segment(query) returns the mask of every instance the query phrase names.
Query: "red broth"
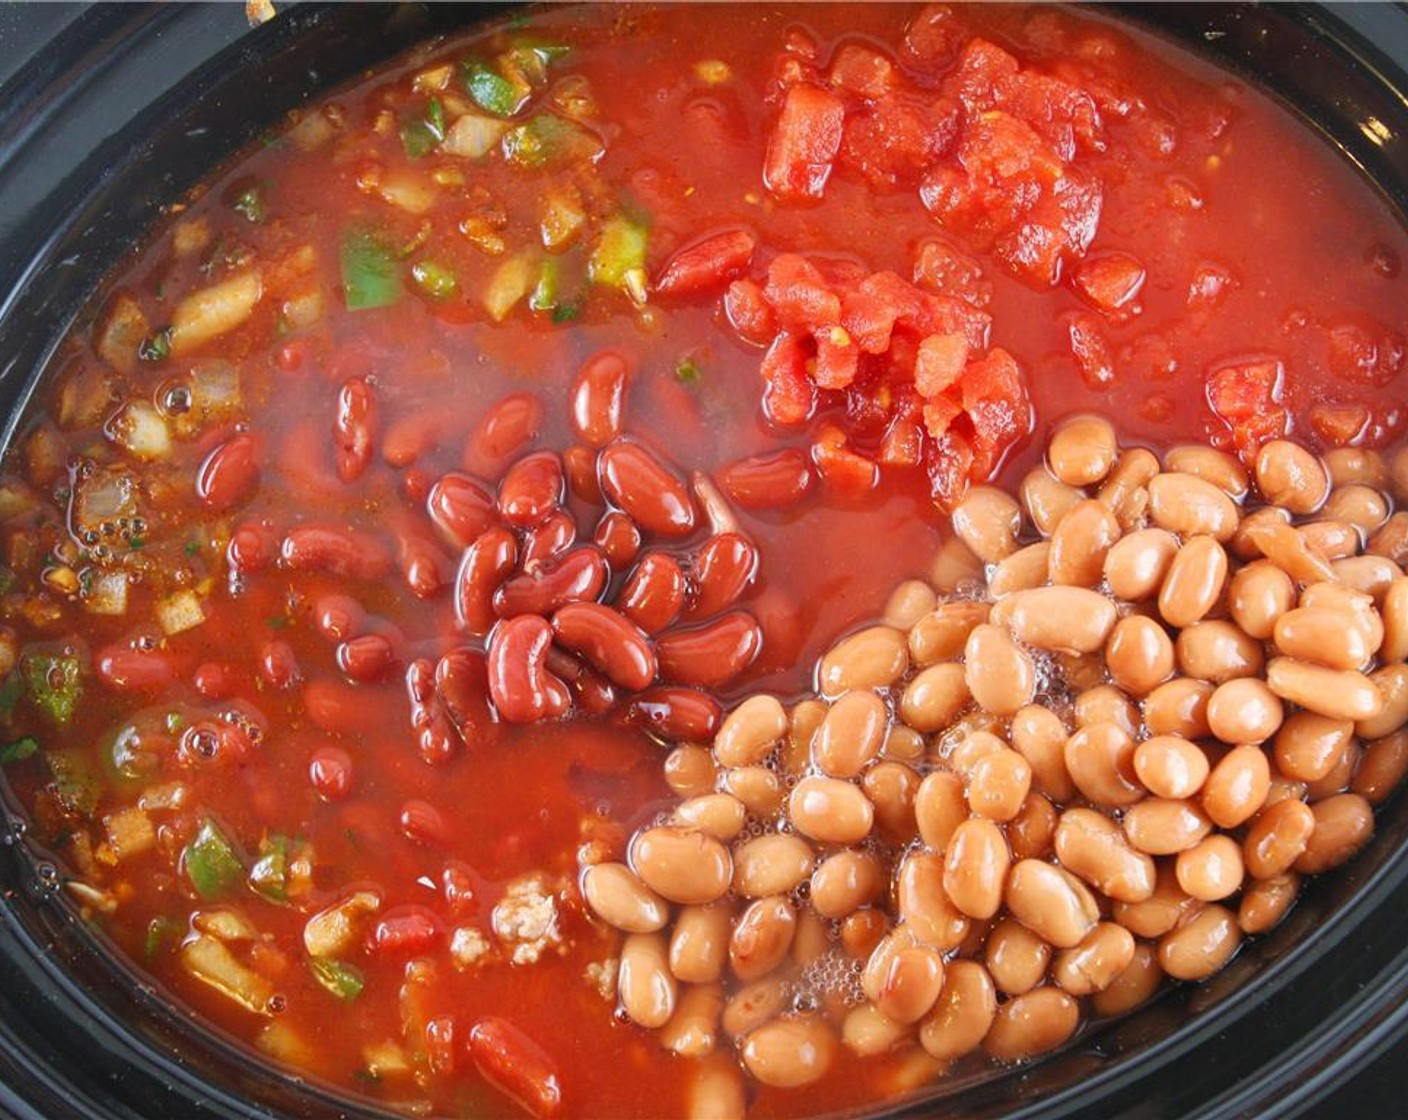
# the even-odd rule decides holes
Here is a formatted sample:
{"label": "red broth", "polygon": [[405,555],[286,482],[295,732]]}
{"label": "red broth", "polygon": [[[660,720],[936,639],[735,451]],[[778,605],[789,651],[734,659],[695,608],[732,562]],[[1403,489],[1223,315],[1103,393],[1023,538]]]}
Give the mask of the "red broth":
{"label": "red broth", "polygon": [[[786,44],[812,40],[823,63],[848,43],[896,57],[914,10],[877,4],[814,7],[553,8],[426,50],[355,87],[211,180],[104,291],[105,309],[72,334],[9,456],[3,533],[10,660],[21,651],[50,676],[9,708],[7,777],[80,888],[77,899],[141,970],[210,1022],[300,1071],[385,1103],[429,1102],[439,1115],[518,1115],[520,1107],[476,1067],[467,1038],[474,1020],[501,1017],[537,1042],[555,1067],[564,1115],[654,1116],[683,1113],[691,1067],[617,1014],[587,973],[615,953],[617,937],[588,918],[574,882],[584,844],[612,851],[668,802],[658,741],[623,715],[629,689],[604,714],[494,728],[430,766],[418,750],[403,673],[460,643],[451,591],[460,551],[424,515],[428,488],[449,470],[494,480],[521,451],[577,446],[565,401],[584,362],[609,348],[631,369],[622,426],[680,471],[721,477],[742,457],[810,447],[822,423],[871,436],[837,397],[797,427],[769,425],[759,408],[761,348],[742,340],[719,306],[722,287],[636,306],[625,292],[589,287],[581,246],[561,253],[560,290],[539,300],[543,197],[569,185],[594,234],[615,217],[648,226],[647,275],[707,235],[746,228],[757,241],[746,275],[759,280],[778,253],[798,253],[862,275],[888,270],[911,278],[920,246],[939,229],[911,182],[884,189],[841,163],[812,205],[779,202],[760,177],[778,110],[773,82]],[[1296,436],[1317,446],[1389,444],[1403,428],[1404,234],[1378,198],[1307,129],[1258,91],[1153,38],[1090,15],[995,5],[961,13],[957,44],[984,35],[1035,68],[1099,90],[1106,146],[1081,158],[1105,190],[1089,259],[1128,253],[1147,274],[1130,315],[1102,317],[1065,277],[1054,286],[1017,276],[964,228],[950,231],[990,287],[991,342],[1017,359],[1035,424],[1007,452],[996,481],[1015,486],[1058,418],[1085,410],[1114,417],[1124,442],[1232,441],[1209,405],[1208,380],[1229,364],[1280,362],[1280,401]],[[922,469],[887,466],[862,494],[816,481],[786,509],[735,511],[761,562],[738,604],[761,624],[761,656],[714,690],[725,704],[749,691],[804,694],[816,656],[845,631],[876,615],[896,581],[925,574],[947,527]],[[572,49],[545,62],[551,90],[596,101],[589,134],[605,140],[594,174],[422,153],[428,71],[495,52],[522,35]],[[871,1105],[919,1088],[937,1071],[898,1054],[862,1060],[843,1053],[825,1079],[803,1090],[758,1089],[748,1115],[787,1116]],[[227,944],[266,983],[271,1002],[254,1011],[181,967],[196,911],[240,915]],[[183,296],[255,266],[265,290],[241,325],[191,346],[162,333]],[[525,877],[555,899],[555,927],[541,948],[499,937],[483,961],[457,967],[455,930],[492,931],[494,909]],[[303,931],[311,914],[364,887],[382,898],[339,974],[310,972]],[[349,310],[339,266],[352,228],[373,228],[391,254],[401,294],[391,306]],[[89,540],[67,503],[95,466],[140,479],[134,512],[120,503]],[[274,558],[300,523],[359,533],[337,571],[302,570]],[[206,899],[192,878],[191,846],[211,819],[245,875],[263,858],[280,894],[219,887],[224,855],[205,848]],[[530,441],[495,458],[475,433],[498,401],[525,392],[541,407]],[[130,400],[152,401],[166,439],[149,455],[112,414]],[[83,694],[59,723],[37,698],[69,695],[43,653],[76,657]],[[122,296],[139,308],[143,328],[115,364],[103,344]],[[530,279],[498,322],[484,304],[519,252]],[[93,613],[94,581],[112,567],[130,573],[123,612]],[[359,450],[351,381],[370,387],[376,414],[369,458]],[[113,815],[140,802],[151,831],[127,857]],[[348,634],[375,639],[340,655],[336,595],[353,598]],[[200,624],[163,632],[156,604],[185,609],[197,598]],[[710,533],[649,541],[688,565]],[[577,497],[567,504],[581,538],[590,538],[602,509]],[[239,402],[208,404],[230,368],[239,370]],[[418,595],[401,574],[408,549],[430,575]],[[908,82],[932,96],[950,61]],[[348,657],[370,662],[353,684]]]}

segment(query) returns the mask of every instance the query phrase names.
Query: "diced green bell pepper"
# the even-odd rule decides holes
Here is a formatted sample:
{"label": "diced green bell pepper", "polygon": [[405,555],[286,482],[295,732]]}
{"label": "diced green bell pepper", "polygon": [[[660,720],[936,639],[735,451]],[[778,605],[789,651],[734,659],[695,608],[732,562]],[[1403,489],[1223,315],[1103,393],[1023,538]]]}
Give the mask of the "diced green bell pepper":
{"label": "diced green bell pepper", "polygon": [[212,819],[206,818],[202,823],[195,837],[184,850],[183,862],[187,875],[198,894],[208,900],[222,897],[245,877],[244,867],[230,842]]}

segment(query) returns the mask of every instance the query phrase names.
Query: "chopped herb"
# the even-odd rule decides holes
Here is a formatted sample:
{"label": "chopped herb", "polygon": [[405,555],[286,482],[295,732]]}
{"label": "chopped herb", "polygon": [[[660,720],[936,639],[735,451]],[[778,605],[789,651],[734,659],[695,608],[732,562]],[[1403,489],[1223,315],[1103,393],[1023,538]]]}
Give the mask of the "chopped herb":
{"label": "chopped herb", "polygon": [[163,281],[158,281],[154,287],[154,297],[157,302],[163,302],[165,299],[165,285]]}
{"label": "chopped herb", "polygon": [[172,919],[165,916],[158,916],[149,921],[144,942],[144,954],[147,960],[152,960],[162,948],[173,942],[179,935],[182,927]]}
{"label": "chopped herb", "polygon": [[171,345],[171,330],[167,326],[144,339],[138,349],[138,356],[140,360],[154,363],[163,361],[169,356]]}
{"label": "chopped herb", "polygon": [[184,551],[187,556],[194,556],[198,554],[200,550],[200,543],[196,541],[188,541],[184,547]]}
{"label": "chopped herb", "polygon": [[372,233],[364,229],[355,229],[348,232],[343,239],[340,256],[341,272],[346,305],[349,310],[371,309],[396,303],[402,293],[395,254]]}
{"label": "chopped herb", "polygon": [[35,653],[27,653],[21,658],[20,667],[30,697],[36,705],[58,724],[66,724],[70,721],[82,691],[78,657]]}
{"label": "chopped herb", "polygon": [[588,265],[588,276],[594,283],[623,288],[631,271],[644,269],[648,233],[644,226],[618,215],[605,223]]}
{"label": "chopped herb", "polygon": [[266,624],[269,628],[278,630],[286,628],[291,625],[291,621],[287,615],[281,615],[277,616],[271,616],[266,619]]}
{"label": "chopped herb", "polygon": [[349,827],[344,830],[344,836],[347,842],[354,848],[360,846],[360,836],[354,828]]}
{"label": "chopped herb", "polygon": [[532,90],[525,82],[513,82],[481,61],[470,61],[461,66],[461,80],[469,96],[480,108],[493,115],[504,118],[513,116],[527,102]]}
{"label": "chopped herb", "polygon": [[183,729],[185,725],[185,719],[180,712],[172,711],[167,713],[164,721],[166,729],[169,733],[175,734]]}
{"label": "chopped herb", "polygon": [[287,855],[290,841],[282,835],[275,835],[266,839],[262,849],[262,854],[249,871],[249,881],[257,892],[274,901],[281,903],[287,901]]}
{"label": "chopped herb", "polygon": [[267,217],[267,208],[262,189],[259,184],[252,184],[238,193],[231,203],[232,209],[251,223],[260,223]]}
{"label": "chopped herb", "polygon": [[552,322],[556,324],[568,323],[578,318],[582,310],[579,301],[568,304],[561,304],[554,309],[551,316]]}
{"label": "chopped herb", "polygon": [[130,549],[135,550],[140,550],[146,545],[146,538],[135,534],[128,537],[127,543]]}
{"label": "chopped herb", "polygon": [[676,364],[675,373],[678,380],[686,384],[693,384],[699,381],[701,376],[700,367],[692,356],[685,356]]}
{"label": "chopped herb", "polygon": [[432,97],[427,104],[426,122],[439,138],[443,139],[446,129],[446,122],[444,108],[442,102],[437,98]]}
{"label": "chopped herb", "polygon": [[454,295],[458,289],[457,277],[449,268],[433,260],[422,260],[412,266],[412,277],[418,289],[428,297],[438,300],[446,299]]}
{"label": "chopped herb", "polygon": [[183,855],[183,862],[187,875],[198,894],[206,900],[222,897],[244,877],[244,868],[233,847],[212,819],[205,818],[195,838],[186,848]]}
{"label": "chopped herb", "polygon": [[0,764],[6,764],[26,759],[36,754],[39,749],[39,745],[33,737],[27,736],[0,746]]}
{"label": "chopped herb", "polygon": [[316,980],[328,991],[340,999],[347,1001],[355,1000],[363,991],[364,982],[360,973],[355,967],[332,959],[322,958],[311,958],[310,968]]}

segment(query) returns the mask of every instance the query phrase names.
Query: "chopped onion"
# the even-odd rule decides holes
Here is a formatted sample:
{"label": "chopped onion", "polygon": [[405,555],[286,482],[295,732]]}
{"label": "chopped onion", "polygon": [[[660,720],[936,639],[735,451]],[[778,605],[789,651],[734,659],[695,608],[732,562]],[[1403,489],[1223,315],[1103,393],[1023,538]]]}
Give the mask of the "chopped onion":
{"label": "chopped onion", "polygon": [[97,575],[91,581],[88,592],[83,598],[84,605],[89,612],[100,615],[117,616],[124,614],[127,610],[129,583],[128,574],[124,571],[108,571]]}
{"label": "chopped onion", "polygon": [[131,400],[122,406],[108,421],[105,427],[109,438],[135,458],[146,461],[166,458],[171,452],[171,435],[164,418],[153,403],[146,400]]}
{"label": "chopped onion", "polygon": [[163,600],[157,602],[155,608],[158,620],[166,634],[173,635],[193,628],[203,623],[206,617],[199,598],[190,590],[177,592]]}
{"label": "chopped onion", "polygon": [[220,282],[187,295],[174,308],[170,330],[171,352],[177,354],[190,350],[239,326],[249,318],[263,293],[262,279],[258,270],[247,270]]}
{"label": "chopped onion", "polygon": [[269,1014],[268,1005],[274,993],[274,986],[269,980],[240,963],[222,942],[206,934],[199,934],[183,944],[180,950],[181,963],[188,973],[227,997],[257,1014]]}
{"label": "chopped onion", "polygon": [[516,255],[503,262],[491,279],[482,300],[485,309],[496,322],[503,320],[527,294],[534,280],[532,264],[526,255]]}
{"label": "chopped onion", "polygon": [[255,941],[259,936],[259,932],[246,916],[236,910],[225,908],[196,910],[192,917],[192,926],[202,933],[208,934],[224,942]]}
{"label": "chopped onion", "polygon": [[306,950],[314,957],[332,957],[346,951],[358,941],[362,925],[366,918],[381,907],[381,898],[371,891],[358,891],[346,899],[314,915],[305,925],[303,937]]}
{"label": "chopped onion", "polygon": [[111,301],[99,326],[94,348],[104,362],[120,372],[129,372],[135,367],[139,349],[150,330],[148,319],[136,301],[126,294],[120,293]]}
{"label": "chopped onion", "polygon": [[151,820],[141,808],[126,808],[114,812],[107,817],[105,821],[108,842],[119,861],[142,854],[152,849],[156,842],[156,834]]}

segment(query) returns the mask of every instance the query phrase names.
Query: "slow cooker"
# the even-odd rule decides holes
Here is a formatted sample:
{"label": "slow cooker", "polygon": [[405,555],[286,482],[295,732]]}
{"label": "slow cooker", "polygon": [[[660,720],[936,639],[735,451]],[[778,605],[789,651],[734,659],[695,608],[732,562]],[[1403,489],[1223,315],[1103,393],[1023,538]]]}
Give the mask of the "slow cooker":
{"label": "slow cooker", "polygon": [[[252,31],[238,5],[0,8],[0,401],[10,429],[54,345],[101,277],[120,261],[167,204],[297,105],[420,40],[483,19],[487,6],[405,4],[290,6]],[[1178,988],[1123,1020],[1100,1026],[1051,1059],[968,1084],[948,1080],[894,1116],[1008,1117],[1286,1117],[1325,1114],[1330,1100],[1366,1068],[1391,1069],[1408,1033],[1408,811],[1401,797],[1382,812],[1372,846],[1342,871],[1312,884],[1285,924],[1251,945],[1207,985]],[[17,807],[6,797],[0,826],[0,1113],[25,1118],[370,1117],[384,1115],[301,1079],[281,1076],[120,968],[59,894],[59,870],[29,839]],[[1408,10],[1396,5],[1118,5],[1114,10],[1272,90],[1408,215]]]}

